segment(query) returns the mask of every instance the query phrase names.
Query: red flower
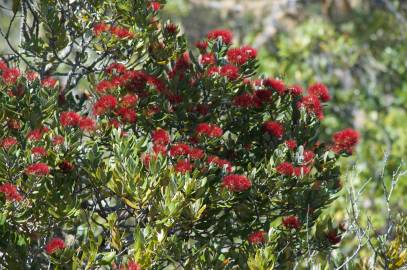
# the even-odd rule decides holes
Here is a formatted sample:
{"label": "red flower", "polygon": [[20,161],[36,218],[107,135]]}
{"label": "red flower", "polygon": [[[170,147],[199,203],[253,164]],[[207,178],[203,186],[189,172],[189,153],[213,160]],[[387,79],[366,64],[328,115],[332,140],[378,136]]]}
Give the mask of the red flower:
{"label": "red flower", "polygon": [[225,65],[220,68],[220,75],[225,77],[229,79],[230,80],[236,80],[239,76],[239,70],[236,66],[229,64]]}
{"label": "red flower", "polygon": [[36,163],[29,165],[25,170],[26,174],[30,175],[43,176],[49,174],[50,170],[47,164],[43,163]]}
{"label": "red flower", "polygon": [[52,143],[55,145],[59,145],[64,143],[64,137],[59,135],[57,135],[52,138]]}
{"label": "red flower", "polygon": [[70,162],[65,160],[63,161],[58,165],[61,170],[65,173],[71,172],[74,168],[74,165]]}
{"label": "red flower", "polygon": [[122,39],[129,38],[133,37],[134,35],[128,28],[117,26],[112,26],[110,29],[111,34],[117,37],[118,38]]}
{"label": "red flower", "polygon": [[201,55],[201,56],[200,60],[201,64],[206,65],[210,65],[215,63],[215,57],[213,53],[209,53],[205,54]]}
{"label": "red flower", "polygon": [[251,181],[245,176],[242,175],[232,174],[224,177],[223,178],[223,186],[229,190],[233,192],[242,192],[248,190],[252,185]]}
{"label": "red flower", "polygon": [[301,166],[299,167],[295,167],[294,169],[294,173],[297,177],[301,177],[306,175],[310,173],[311,169],[310,167],[305,166]]}
{"label": "red flower", "polygon": [[196,105],[195,111],[204,116],[208,114],[209,110],[209,106],[205,104],[200,104]]}
{"label": "red flower", "polygon": [[289,229],[299,229],[301,227],[301,223],[298,217],[296,216],[290,215],[292,216],[288,216],[284,217],[282,221],[284,226]]}
{"label": "red flower", "polygon": [[178,32],[178,26],[176,24],[172,23],[169,23],[165,25],[165,29],[167,33],[172,34],[177,34]]}
{"label": "red flower", "polygon": [[183,174],[187,172],[191,172],[192,170],[192,166],[189,160],[185,159],[181,160],[179,160],[175,166],[175,171]]}
{"label": "red flower", "polygon": [[7,69],[8,69],[8,67],[6,63],[4,61],[0,59],[0,71],[4,71],[3,72]]}
{"label": "red flower", "polygon": [[253,59],[256,58],[257,54],[257,51],[253,48],[249,46],[245,46],[241,48],[241,50],[249,59]]}
{"label": "red flower", "polygon": [[292,85],[294,86],[290,86],[288,89],[290,93],[291,94],[295,96],[298,96],[302,94],[303,92],[303,88],[299,85]]}
{"label": "red flower", "polygon": [[303,154],[304,158],[304,161],[306,164],[312,162],[313,158],[314,160],[315,154],[315,153],[309,150],[305,150]]}
{"label": "red flower", "polygon": [[137,119],[137,115],[135,111],[131,109],[127,108],[120,108],[118,111],[119,116],[120,114],[121,120],[122,122],[127,123],[135,123]]}
{"label": "red flower", "polygon": [[31,149],[31,153],[34,155],[42,156],[46,156],[47,154],[47,150],[43,147],[34,147]]}
{"label": "red flower", "polygon": [[251,243],[253,245],[257,245],[261,244],[265,242],[266,238],[265,239],[266,232],[262,231],[256,231],[251,233],[248,238],[249,243]]}
{"label": "red flower", "polygon": [[205,135],[209,137],[221,137],[223,134],[223,130],[218,126],[214,124],[205,123],[201,123],[196,127],[195,132],[199,135]]}
{"label": "red flower", "polygon": [[165,155],[167,150],[167,146],[166,145],[156,144],[157,145],[153,145],[153,150],[155,154],[160,154]]}
{"label": "red flower", "polygon": [[100,98],[94,105],[93,110],[95,115],[101,115],[105,114],[108,110],[112,110],[116,107],[117,103],[117,99],[113,96],[111,95],[101,96]]}
{"label": "red flower", "polygon": [[127,264],[127,266],[128,270],[140,270],[142,269],[140,265],[137,263],[133,261],[129,261]]}
{"label": "red flower", "polygon": [[330,100],[331,98],[328,89],[324,84],[320,83],[315,83],[310,86],[309,85],[308,91],[307,89],[309,95],[315,96],[319,98],[322,102],[326,102]]}
{"label": "red flower", "polygon": [[259,103],[262,103],[270,101],[270,100],[272,93],[271,91],[267,90],[257,90],[256,92],[255,90],[255,94],[254,92],[256,98],[258,99]]}
{"label": "red flower", "polygon": [[280,122],[273,121],[268,121],[264,123],[263,126],[266,132],[273,136],[277,138],[282,138],[282,137],[284,133],[284,129]]}
{"label": "red flower", "polygon": [[210,164],[214,164],[220,168],[225,168],[228,173],[229,171],[229,173],[233,171],[232,163],[226,160],[220,158],[216,156],[210,156],[207,158],[207,162]]}
{"label": "red flower", "polygon": [[109,31],[110,27],[110,26],[102,22],[98,23],[96,23],[93,27],[93,31],[96,36],[98,36],[104,32]]}
{"label": "red flower", "polygon": [[99,82],[96,86],[96,90],[99,92],[106,92],[106,91],[114,89],[116,87],[111,81],[107,80],[103,80]]}
{"label": "red flower", "polygon": [[209,32],[208,32],[207,36],[208,40],[216,40],[220,38],[221,38],[223,43],[227,45],[230,45],[232,41],[233,37],[233,35],[231,31],[224,29],[217,29]]}
{"label": "red flower", "polygon": [[178,143],[173,145],[170,150],[170,155],[174,157],[178,156],[187,155],[189,153],[190,149],[191,148],[187,145],[182,143]]}
{"label": "red flower", "polygon": [[208,46],[208,42],[206,41],[199,41],[195,43],[195,47],[196,47],[202,52],[206,51],[206,50]]}
{"label": "red flower", "polygon": [[212,76],[218,74],[219,74],[220,70],[221,69],[217,66],[212,66],[207,69],[207,74],[208,76]]}
{"label": "red flower", "polygon": [[0,185],[0,193],[4,193],[7,201],[21,201],[23,198],[23,196],[18,193],[16,186],[10,183],[4,183]]}
{"label": "red flower", "polygon": [[152,139],[154,144],[161,145],[168,145],[170,141],[170,137],[168,132],[166,130],[159,128],[152,132]]}
{"label": "red flower", "polygon": [[297,146],[297,142],[294,140],[287,140],[285,143],[289,149],[294,150],[295,150]]}
{"label": "red flower", "polygon": [[48,131],[48,128],[44,127],[40,127],[42,128],[38,128],[31,131],[27,134],[27,139],[33,141],[37,141],[41,140],[44,133]]}
{"label": "red flower", "polygon": [[96,122],[91,118],[87,117],[83,117],[81,118],[80,119],[78,125],[81,130],[86,131],[91,131],[95,130],[96,126]]}
{"label": "red flower", "polygon": [[127,70],[126,66],[124,64],[120,63],[111,63],[110,65],[105,68],[105,72],[108,74],[112,75],[113,74],[124,74]]}
{"label": "red flower", "polygon": [[132,95],[128,94],[124,96],[123,96],[120,103],[121,103],[121,106],[127,108],[132,107],[136,104],[138,100],[138,96],[136,95]]}
{"label": "red flower", "polygon": [[39,75],[37,72],[31,71],[27,71],[25,75],[27,80],[29,81],[33,81],[38,78],[38,74]]}
{"label": "red flower", "polygon": [[291,163],[287,162],[284,162],[280,164],[276,167],[277,172],[283,175],[289,176],[293,175],[294,171],[294,167]]}
{"label": "red flower", "polygon": [[333,245],[335,245],[339,243],[340,243],[341,239],[341,235],[339,234],[338,234],[337,230],[332,230],[328,232],[327,231],[326,236],[327,240]]}
{"label": "red flower", "polygon": [[79,122],[81,118],[80,115],[75,112],[69,111],[65,111],[67,112],[62,112],[60,115],[60,121],[61,125],[65,127],[70,126],[74,127],[78,126]]}
{"label": "red flower", "polygon": [[6,150],[10,149],[12,146],[16,145],[18,141],[17,140],[16,138],[12,137],[7,137],[3,139],[0,143],[1,147],[2,147]]}
{"label": "red flower", "polygon": [[52,239],[51,240],[45,247],[45,249],[46,253],[51,254],[57,251],[58,250],[63,249],[65,248],[65,244],[63,240],[60,238],[56,237]]}
{"label": "red flower", "polygon": [[245,93],[241,95],[234,98],[234,102],[233,102],[235,106],[240,107],[246,108],[254,106],[253,105],[253,101],[252,96],[247,93]]}
{"label": "red flower", "polygon": [[161,5],[159,2],[154,1],[149,3],[149,8],[153,9],[154,11],[158,11],[160,9]]}
{"label": "red flower", "polygon": [[267,87],[271,88],[277,92],[278,94],[282,95],[286,92],[286,88],[284,82],[281,80],[269,78],[270,79],[266,79],[263,81],[263,85]]}
{"label": "red flower", "polygon": [[3,69],[2,78],[5,84],[11,85],[16,83],[19,77],[20,77],[20,73],[19,69],[15,68],[11,68],[11,69],[8,68],[4,70]]}
{"label": "red flower", "polygon": [[312,113],[320,120],[322,120],[324,117],[323,113],[323,109],[319,99],[315,96],[310,95],[308,96],[304,96],[300,102],[298,104],[299,107],[304,107],[308,113]]}
{"label": "red flower", "polygon": [[8,129],[9,128],[13,130],[19,130],[21,127],[20,122],[18,120],[14,119],[9,119],[7,122]]}
{"label": "red flower", "polygon": [[190,158],[195,160],[197,159],[201,159],[204,155],[204,151],[202,149],[196,148],[190,148],[189,153],[188,151],[188,156],[189,154]]}
{"label": "red flower", "polygon": [[229,49],[227,53],[227,58],[230,63],[238,65],[242,65],[246,63],[248,60],[248,56],[244,51],[239,48],[231,48],[233,49]]}
{"label": "red flower", "polygon": [[55,79],[51,77],[47,77],[45,78],[41,81],[41,85],[46,88],[54,88],[56,85],[58,81]]}
{"label": "red flower", "polygon": [[350,128],[348,128],[341,131],[335,133],[332,137],[333,145],[332,149],[337,153],[345,152],[349,154],[352,154],[355,148],[359,141],[360,136],[358,132]]}

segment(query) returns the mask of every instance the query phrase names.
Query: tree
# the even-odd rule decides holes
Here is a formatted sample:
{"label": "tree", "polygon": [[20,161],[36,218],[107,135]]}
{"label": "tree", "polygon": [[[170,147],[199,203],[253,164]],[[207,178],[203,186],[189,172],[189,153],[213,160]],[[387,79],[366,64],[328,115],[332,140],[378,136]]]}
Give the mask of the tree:
{"label": "tree", "polygon": [[[121,0],[115,1],[72,1],[42,0],[37,2],[21,1],[9,25],[21,13],[22,44],[0,62],[1,123],[5,126],[1,133],[0,202],[1,250],[2,266],[13,270],[28,266],[40,268],[73,269],[120,266],[126,269],[161,269],[168,267],[187,269],[213,269],[239,267],[254,269],[287,268],[311,252],[323,252],[336,246],[341,240],[341,227],[329,218],[320,218],[323,209],[333,201],[341,186],[338,158],[352,154],[360,136],[355,130],[347,129],[335,133],[330,142],[319,142],[320,121],[324,118],[323,105],[331,99],[326,85],[316,83],[304,90],[298,85],[287,86],[281,79],[259,77],[256,72],[258,64],[255,50],[249,46],[232,48],[233,34],[227,30],[213,30],[190,51],[176,24],[168,22],[163,25],[157,15],[164,1],[154,2]],[[7,31],[1,33],[8,42]]]}

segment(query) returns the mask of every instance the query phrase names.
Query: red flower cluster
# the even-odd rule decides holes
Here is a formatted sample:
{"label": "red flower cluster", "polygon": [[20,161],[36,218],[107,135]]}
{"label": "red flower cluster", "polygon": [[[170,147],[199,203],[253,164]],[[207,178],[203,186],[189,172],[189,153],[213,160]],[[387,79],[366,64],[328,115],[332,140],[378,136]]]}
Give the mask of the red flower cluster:
{"label": "red flower cluster", "polygon": [[358,132],[350,128],[334,133],[332,137],[333,144],[332,149],[337,153],[346,152],[344,153],[352,154],[356,146],[359,141],[360,136]]}
{"label": "red flower cluster", "polygon": [[193,168],[189,160],[185,159],[180,159],[175,166],[175,171],[183,174],[187,172],[191,172]]}
{"label": "red flower cluster", "polygon": [[264,123],[263,126],[266,132],[273,136],[277,138],[282,138],[284,133],[284,128],[281,124],[280,122],[274,121],[268,121]]}
{"label": "red flower cluster", "polygon": [[29,165],[25,170],[26,174],[30,175],[43,176],[49,174],[50,170],[48,165],[44,163],[36,163]]}
{"label": "red flower cluster", "polygon": [[27,135],[27,139],[31,141],[37,141],[41,140],[43,136],[49,129],[46,127],[41,127],[30,131]]}
{"label": "red flower cluster", "polygon": [[203,135],[205,135],[212,138],[217,137],[221,137],[223,134],[223,130],[218,126],[214,124],[204,123],[199,123],[195,130],[198,136]]}
{"label": "red flower cluster", "polygon": [[106,24],[102,22],[98,22],[100,23],[96,23],[93,27],[93,32],[96,36],[100,36],[102,33],[109,32],[114,36],[121,39],[130,38],[134,37],[134,33],[131,32],[128,28],[119,26],[113,26]]}
{"label": "red flower cluster", "polygon": [[6,66],[6,68],[2,70],[2,74],[1,77],[4,83],[8,85],[12,85],[16,83],[20,76],[20,72],[19,69],[15,68],[7,68]]}
{"label": "red flower cluster", "polygon": [[309,85],[308,91],[307,89],[309,95],[317,97],[320,101],[324,102],[328,102],[331,98],[327,87],[324,84],[320,83],[315,83],[310,86]]}
{"label": "red flower cluster", "polygon": [[68,112],[62,112],[60,116],[60,122],[62,126],[67,127],[78,127],[82,130],[85,131],[89,131],[94,130],[96,126],[96,122],[92,119],[88,117],[81,117],[78,113],[70,111],[66,111]]}
{"label": "red flower cluster", "polygon": [[202,55],[201,54],[200,61],[202,65],[210,65],[215,64],[216,59],[215,58],[214,54],[212,53],[207,53]]}
{"label": "red flower cluster", "polygon": [[127,264],[127,269],[130,270],[140,270],[142,269],[140,265],[137,263],[133,261],[129,261]]}
{"label": "red flower cluster", "polygon": [[123,108],[127,108],[135,106],[138,100],[138,96],[136,95],[127,94],[121,98],[120,104]]}
{"label": "red flower cluster", "polygon": [[56,237],[52,239],[51,240],[45,247],[45,250],[47,254],[52,254],[57,251],[65,248],[65,244],[64,241],[60,238]]}
{"label": "red flower cluster", "polygon": [[270,79],[267,79],[263,80],[263,85],[268,88],[270,88],[275,91],[279,94],[281,95],[285,94],[286,90],[287,90],[284,82],[281,80],[269,78]]}
{"label": "red flower cluster", "polygon": [[242,192],[248,190],[252,185],[251,181],[245,176],[241,175],[233,174],[229,175],[228,175],[223,178],[223,183],[222,183],[224,187],[233,192]]}
{"label": "red flower cluster", "polygon": [[110,110],[114,110],[117,104],[117,98],[111,95],[106,95],[101,97],[100,97],[98,101],[94,104],[93,109],[95,115],[102,115],[109,111]]}
{"label": "red flower cluster", "polygon": [[266,240],[265,235],[266,237],[266,232],[262,231],[256,231],[251,233],[248,238],[249,243],[251,243],[253,245],[258,245],[264,243]]}
{"label": "red flower cluster", "polygon": [[233,171],[233,168],[232,163],[227,160],[219,158],[220,157],[214,156],[210,156],[207,158],[207,162],[210,164],[214,164],[218,167],[221,168],[225,168],[228,173],[229,171],[229,173]]}
{"label": "red flower cluster", "polygon": [[287,140],[285,143],[290,150],[295,150],[297,146],[297,142],[294,140]]}
{"label": "red flower cluster", "polygon": [[6,150],[10,149],[10,148],[18,143],[17,139],[13,137],[7,137],[5,138],[0,142],[0,146]]}
{"label": "red flower cluster", "polygon": [[239,107],[248,108],[253,106],[254,104],[252,95],[248,94],[249,93],[245,93],[241,95],[234,98],[234,102],[233,102],[235,106]]}
{"label": "red flower cluster", "polygon": [[257,54],[256,50],[250,47],[246,46],[247,47],[229,49],[227,53],[227,58],[230,63],[238,65],[242,65],[246,63],[247,61],[255,58]]}
{"label": "red flower cluster", "polygon": [[163,129],[159,128],[152,132],[152,139],[154,144],[159,145],[163,145],[167,146],[168,145],[170,141],[170,137],[167,131]]}
{"label": "red flower cluster", "polygon": [[223,43],[227,45],[230,45],[232,41],[233,37],[233,35],[231,31],[224,29],[217,29],[209,32],[208,32],[207,36],[208,40],[216,40],[220,38],[221,38]]}
{"label": "red flower cluster", "polygon": [[170,150],[170,156],[174,157],[188,155],[188,154],[190,150],[190,146],[186,145],[188,144],[180,143],[179,143],[172,145],[172,146]]}
{"label": "red flower cluster", "polygon": [[153,1],[151,2],[150,2],[148,6],[154,11],[158,11],[160,9],[161,5],[159,2]]}
{"label": "red flower cluster", "polygon": [[135,111],[129,108],[121,108],[117,110],[117,113],[120,117],[122,122],[125,123],[135,123],[137,119],[137,115]]}
{"label": "red flower cluster", "polygon": [[287,216],[282,218],[284,219],[282,221],[284,226],[289,229],[299,229],[301,227],[301,223],[298,217],[296,216],[290,215],[292,216]]}
{"label": "red flower cluster", "polygon": [[337,230],[333,229],[334,230],[331,230],[326,233],[326,237],[328,241],[329,241],[331,245],[335,245],[339,243],[340,243],[342,236],[341,238],[341,234],[339,234]]}
{"label": "red flower cluster", "polygon": [[0,185],[0,193],[4,193],[7,201],[21,201],[23,198],[23,196],[18,193],[16,186],[10,183],[4,183]]}
{"label": "red flower cluster", "polygon": [[58,81],[55,79],[51,77],[47,77],[45,78],[41,81],[41,85],[46,88],[55,88],[56,84],[57,86]]}
{"label": "red flower cluster", "polygon": [[281,174],[286,176],[290,176],[294,175],[298,177],[309,174],[312,168],[305,166],[294,167],[291,163],[287,162],[282,162],[284,163],[280,163],[276,168],[277,172]]}
{"label": "red flower cluster", "polygon": [[225,77],[230,80],[236,80],[239,76],[239,71],[238,67],[235,66],[230,64],[228,64],[221,67],[219,72],[221,76]]}
{"label": "red flower cluster", "polygon": [[34,155],[41,156],[45,156],[47,155],[47,151],[44,147],[38,146],[37,147],[33,147],[31,150],[31,153]]}
{"label": "red flower cluster", "polygon": [[320,120],[322,120],[324,118],[323,109],[320,101],[317,96],[309,95],[308,96],[304,96],[298,104],[298,107],[304,107],[308,113],[312,113]]}

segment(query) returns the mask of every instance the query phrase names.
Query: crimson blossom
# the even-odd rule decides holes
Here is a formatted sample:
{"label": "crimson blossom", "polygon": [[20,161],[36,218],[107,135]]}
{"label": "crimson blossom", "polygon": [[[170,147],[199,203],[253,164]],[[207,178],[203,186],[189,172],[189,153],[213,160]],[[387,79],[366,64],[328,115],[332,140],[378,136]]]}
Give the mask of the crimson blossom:
{"label": "crimson blossom", "polygon": [[61,238],[55,237],[49,241],[45,247],[45,250],[47,254],[52,254],[59,250],[63,249],[65,248],[65,244],[63,240]]}
{"label": "crimson blossom", "polygon": [[244,175],[230,174],[232,175],[228,175],[223,178],[223,183],[222,183],[225,188],[233,192],[243,192],[249,189],[252,185],[251,181],[245,176]]}
{"label": "crimson blossom", "polygon": [[7,201],[20,201],[24,198],[23,197],[17,190],[17,188],[14,184],[10,183],[4,183],[0,185],[0,193],[4,193]]}
{"label": "crimson blossom", "polygon": [[249,243],[256,245],[264,243],[266,241],[265,234],[266,236],[266,232],[262,231],[255,231],[250,234],[248,238]]}

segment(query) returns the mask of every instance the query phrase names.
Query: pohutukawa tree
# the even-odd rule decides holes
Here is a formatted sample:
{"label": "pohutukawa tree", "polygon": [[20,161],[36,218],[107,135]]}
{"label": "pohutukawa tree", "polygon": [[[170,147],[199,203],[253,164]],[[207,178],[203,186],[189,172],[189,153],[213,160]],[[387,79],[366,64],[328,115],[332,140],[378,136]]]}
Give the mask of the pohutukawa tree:
{"label": "pohutukawa tree", "polygon": [[9,30],[2,30],[3,42],[7,41],[13,54],[4,55],[0,65],[0,121],[2,125],[0,157],[0,265],[8,269],[38,268],[67,269],[95,269],[103,266],[114,269],[236,269],[266,269],[288,267],[295,262],[334,248],[340,242],[344,228],[321,215],[341,188],[339,157],[351,155],[360,136],[353,129],[346,129],[333,135],[332,141],[319,141],[320,122],[324,119],[323,107],[330,97],[327,87],[317,82],[304,91],[299,85],[288,85],[276,77],[264,77],[257,74],[256,50],[248,46],[234,47],[232,33],[227,30],[213,30],[193,48],[189,48],[177,25],[169,22],[163,23],[157,18],[164,1],[126,0],[104,1],[93,0],[67,1],[48,0],[28,1],[14,1],[14,13],[10,25],[20,16],[21,43],[16,47],[9,39]]}

